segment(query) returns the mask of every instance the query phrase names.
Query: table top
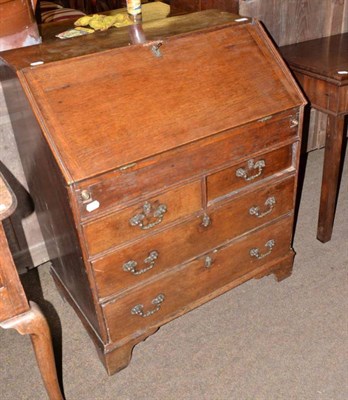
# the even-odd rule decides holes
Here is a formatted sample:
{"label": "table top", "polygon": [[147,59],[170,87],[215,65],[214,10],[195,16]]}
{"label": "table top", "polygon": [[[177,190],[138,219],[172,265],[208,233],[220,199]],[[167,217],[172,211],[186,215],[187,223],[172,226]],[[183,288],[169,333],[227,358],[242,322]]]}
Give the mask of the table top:
{"label": "table top", "polygon": [[281,53],[292,69],[298,71],[315,75],[337,81],[338,84],[348,84],[348,32],[340,34],[290,45],[284,46],[280,48]]}
{"label": "table top", "polygon": [[[147,22],[158,20],[165,18],[170,14],[170,7],[168,4],[158,1],[154,2],[148,3],[142,5],[142,22],[146,23]],[[54,36],[66,30],[74,28],[74,20],[70,19],[49,23],[41,24],[39,27],[43,42],[44,41],[57,40],[57,41],[62,40],[57,38]],[[122,14],[127,15],[127,8],[123,8],[97,13],[100,14],[109,15]],[[109,28],[115,30],[117,28]]]}
{"label": "table top", "polygon": [[[41,65],[63,60],[102,52],[113,49],[129,47],[132,42],[132,25],[121,28],[111,28],[105,31],[97,31],[92,34],[64,40],[56,38],[49,40],[44,40],[41,44],[7,51],[0,53],[0,64],[2,60],[8,64],[15,70],[19,70],[29,67],[36,67]],[[246,24],[250,24],[251,20],[247,18],[240,19],[240,16],[216,10],[208,10],[180,16],[153,20],[137,25],[142,31],[148,43],[159,41],[166,40],[173,36],[177,36],[181,34],[188,34],[197,30],[212,29],[217,26],[222,25],[234,25],[238,26]],[[65,30],[59,25],[59,31]]]}

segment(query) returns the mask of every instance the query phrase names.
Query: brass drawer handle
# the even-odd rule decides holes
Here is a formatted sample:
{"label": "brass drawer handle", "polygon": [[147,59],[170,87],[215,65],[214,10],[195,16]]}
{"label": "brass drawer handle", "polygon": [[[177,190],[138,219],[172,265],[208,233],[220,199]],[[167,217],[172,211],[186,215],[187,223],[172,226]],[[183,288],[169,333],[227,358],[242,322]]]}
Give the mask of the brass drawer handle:
{"label": "brass drawer handle", "polygon": [[164,204],[160,204],[156,203],[152,204],[149,202],[145,202],[143,206],[142,212],[132,217],[129,221],[131,226],[138,227],[144,230],[150,229],[162,222],[164,216],[167,211],[167,206]]}
{"label": "brass drawer handle", "polygon": [[260,212],[260,208],[258,206],[254,206],[249,209],[249,213],[250,215],[254,215],[258,218],[261,218],[271,213],[273,210],[276,203],[275,197],[274,196],[268,197],[264,204],[269,208],[266,211]]}
{"label": "brass drawer handle", "polygon": [[249,253],[251,257],[255,257],[258,259],[262,259],[270,254],[271,254],[272,251],[274,246],[275,246],[275,240],[271,239],[272,240],[267,241],[265,245],[265,247],[269,248],[268,252],[261,254],[259,249],[257,248],[252,248]]}
{"label": "brass drawer handle", "polygon": [[159,254],[158,252],[154,250],[149,253],[148,257],[144,259],[145,266],[146,265],[148,265],[144,268],[139,270],[136,270],[137,265],[138,265],[136,261],[132,260],[129,261],[123,264],[123,269],[125,272],[129,272],[133,274],[134,275],[140,275],[148,271],[154,267]]}
{"label": "brass drawer handle", "polygon": [[144,307],[141,303],[135,306],[131,309],[131,314],[133,315],[137,315],[144,318],[148,317],[159,311],[161,307],[161,304],[164,302],[165,298],[164,294],[158,294],[152,301],[152,303],[155,307],[151,310],[144,312]]}
{"label": "brass drawer handle", "polygon": [[291,117],[290,120],[290,128],[294,128],[298,126],[299,124],[298,117]]}
{"label": "brass drawer handle", "polygon": [[[258,177],[262,174],[263,170],[264,167],[265,169],[266,164],[264,160],[258,160],[255,164],[253,159],[247,161],[247,169],[241,168],[237,169],[236,172],[236,176],[242,178],[246,181],[250,181]],[[257,170],[256,174],[252,175],[249,176],[249,172],[254,170]]]}

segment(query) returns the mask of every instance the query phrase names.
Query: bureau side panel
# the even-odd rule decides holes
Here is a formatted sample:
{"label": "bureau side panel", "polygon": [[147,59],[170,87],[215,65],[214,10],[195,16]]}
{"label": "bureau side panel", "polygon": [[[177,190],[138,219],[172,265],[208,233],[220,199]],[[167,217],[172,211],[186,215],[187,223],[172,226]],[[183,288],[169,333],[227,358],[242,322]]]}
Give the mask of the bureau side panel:
{"label": "bureau side panel", "polygon": [[22,166],[18,153],[12,128],[11,119],[22,120],[23,125],[27,122],[25,114],[21,113],[20,105],[19,103],[17,109],[11,109],[11,117],[9,114],[3,94],[3,87],[8,82],[7,75],[0,60],[0,141],[1,145],[0,156],[1,161],[0,166],[1,172],[13,190],[18,200],[18,206],[11,216],[3,222],[10,248],[18,271],[25,271],[29,268],[35,267],[48,261],[48,256],[37,218],[36,214],[33,210],[32,202],[27,190],[27,185]]}
{"label": "bureau side panel", "polygon": [[68,198],[68,192],[61,174],[51,153],[48,145],[34,116],[29,103],[18,80],[14,74],[8,73],[9,79],[6,84],[5,97],[8,108],[17,107],[20,101],[21,107],[21,113],[26,115],[26,120],[31,122],[23,126],[15,117],[11,121],[19,152],[30,191],[51,262],[55,271],[79,306],[81,310],[95,330],[99,333],[99,327],[91,290],[83,261],[71,210]]}

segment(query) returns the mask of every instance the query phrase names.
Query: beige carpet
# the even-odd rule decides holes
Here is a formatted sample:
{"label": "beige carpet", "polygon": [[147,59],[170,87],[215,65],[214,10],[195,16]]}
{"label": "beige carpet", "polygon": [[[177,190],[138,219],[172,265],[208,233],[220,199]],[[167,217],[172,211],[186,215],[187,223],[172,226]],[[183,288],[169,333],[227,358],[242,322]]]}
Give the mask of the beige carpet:
{"label": "beige carpet", "polygon": [[[136,346],[130,366],[113,377],[107,376],[85,331],[70,307],[62,301],[53,285],[46,265],[39,268],[39,278],[36,271],[32,271],[23,277],[29,297],[38,301],[48,316],[58,343],[60,326],[62,330],[63,383],[67,400],[293,400],[348,400],[348,307],[347,300],[348,240],[348,170],[347,155],[332,240],[325,245],[315,239],[323,152],[317,151],[309,155],[294,246],[297,252],[293,275],[279,284],[272,277],[251,281],[239,287],[163,327],[146,341]],[[14,331],[0,331],[0,400],[26,399],[35,400],[47,399],[35,362],[29,338],[20,336]],[[41,282],[42,294],[38,285],[38,277]]]}

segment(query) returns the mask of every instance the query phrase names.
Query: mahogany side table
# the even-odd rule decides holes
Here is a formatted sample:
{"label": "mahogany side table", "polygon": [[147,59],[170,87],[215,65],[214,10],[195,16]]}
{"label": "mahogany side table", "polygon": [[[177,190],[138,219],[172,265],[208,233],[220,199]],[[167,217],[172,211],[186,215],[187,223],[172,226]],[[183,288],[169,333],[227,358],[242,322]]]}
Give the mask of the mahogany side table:
{"label": "mahogany side table", "polygon": [[50,400],[63,400],[58,381],[50,332],[46,319],[37,305],[33,302],[28,302],[22,286],[9,249],[2,222],[6,218],[11,215],[16,207],[17,203],[16,197],[0,173],[0,327],[6,329],[14,328],[22,335],[29,334],[33,345],[38,365]]}
{"label": "mahogany side table", "polygon": [[348,113],[348,33],[335,35],[281,47],[280,51],[302,87],[313,108],[320,110],[328,115],[321,194],[317,234],[317,238],[324,243],[330,240],[332,235],[339,184],[339,178],[344,156],[342,151],[345,134],[345,117]]}

